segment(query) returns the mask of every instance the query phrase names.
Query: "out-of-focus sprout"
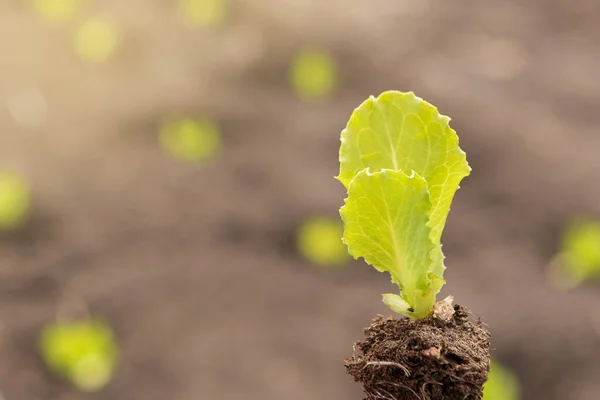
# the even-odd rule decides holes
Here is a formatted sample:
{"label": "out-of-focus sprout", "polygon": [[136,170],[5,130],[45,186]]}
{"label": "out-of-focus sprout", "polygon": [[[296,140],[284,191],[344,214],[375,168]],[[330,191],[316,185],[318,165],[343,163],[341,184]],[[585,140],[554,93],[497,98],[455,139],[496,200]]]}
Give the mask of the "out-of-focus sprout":
{"label": "out-of-focus sprout", "polygon": [[323,217],[310,217],[303,222],[300,226],[297,233],[297,248],[302,257],[314,264],[324,267],[339,267],[344,265],[350,260],[346,246],[342,242],[343,227],[340,220]]}
{"label": "out-of-focus sprout", "polygon": [[188,24],[193,27],[211,27],[220,25],[225,20],[227,8],[225,0],[180,0],[180,12]]}
{"label": "out-of-focus sprout", "polygon": [[180,119],[168,119],[163,122],[160,131],[160,140],[164,148],[173,156],[185,161],[203,161],[213,156],[220,150],[221,144],[221,137],[219,128],[215,122],[209,118],[205,118],[197,120],[186,118]]}
{"label": "out-of-focus sprout", "polygon": [[551,262],[549,270],[549,275],[552,284],[560,288],[568,289],[587,281],[600,278],[600,221],[583,218],[575,218],[567,227],[563,235],[559,253]]}
{"label": "out-of-focus sprout", "polygon": [[87,62],[92,62],[97,63],[106,61],[113,55],[120,41],[120,36],[117,28],[113,22],[100,18],[93,18],[86,21],[77,31],[74,40],[74,49],[77,55]]}
{"label": "out-of-focus sprout", "polygon": [[483,394],[483,400],[520,400],[520,385],[516,376],[502,365],[496,361],[492,360],[487,382],[484,385]]}
{"label": "out-of-focus sprout", "polygon": [[80,390],[87,392],[95,392],[106,386],[113,377],[118,359],[118,349],[111,327],[99,320],[83,320],[81,321],[60,322],[46,326],[43,330],[39,339],[40,352],[45,363],[52,372],[67,380]]}
{"label": "out-of-focus sprout", "polygon": [[324,98],[330,95],[336,86],[338,73],[335,59],[329,54],[325,52],[309,50],[300,51],[294,58],[290,70],[290,83],[295,94],[302,99],[308,101],[316,100]]}
{"label": "out-of-focus sprout", "polygon": [[40,17],[49,22],[64,22],[72,19],[81,6],[81,0],[32,0],[32,5],[33,9]]}
{"label": "out-of-focus sprout", "polygon": [[22,226],[25,222],[29,214],[30,208],[30,194],[28,184],[20,177],[13,173],[4,172],[0,174],[0,230],[5,231],[13,230]]}

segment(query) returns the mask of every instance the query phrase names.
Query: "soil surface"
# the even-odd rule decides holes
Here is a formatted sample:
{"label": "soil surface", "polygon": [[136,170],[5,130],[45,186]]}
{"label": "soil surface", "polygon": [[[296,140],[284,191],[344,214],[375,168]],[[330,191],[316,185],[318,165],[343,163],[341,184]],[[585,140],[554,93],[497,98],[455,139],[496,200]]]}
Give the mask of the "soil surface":
{"label": "soil surface", "polygon": [[381,400],[385,399],[408,400],[430,399],[435,400],[476,400],[482,397],[483,384],[487,380],[490,364],[490,334],[480,321],[474,322],[469,320],[469,310],[455,304],[455,315],[447,322],[431,316],[414,322],[408,318],[396,319],[379,317],[364,331],[365,339],[356,343],[354,355],[346,360],[346,370],[356,381],[362,383],[368,400]]}
{"label": "soil surface", "polygon": [[[0,388],[5,400],[152,400],[243,399],[250,400],[361,399],[363,389],[346,376],[342,362],[370,316],[389,312],[379,299],[392,287],[388,278],[359,261],[332,271],[315,268],[295,255],[290,245],[297,223],[308,215],[323,214],[337,218],[344,188],[332,178],[338,173],[339,136],[352,110],[370,95],[391,89],[412,90],[451,117],[473,170],[456,195],[442,240],[446,257],[446,284],[440,298],[450,294],[481,317],[493,334],[492,355],[517,373],[523,386],[523,399],[590,400],[600,399],[600,287],[593,283],[568,292],[555,290],[546,280],[546,266],[556,252],[558,237],[567,220],[578,213],[600,217],[600,112],[600,2],[593,0],[489,0],[485,1],[391,0],[231,0],[231,18],[219,29],[195,31],[184,26],[169,0],[90,1],[71,23],[48,25],[30,12],[27,0],[0,1],[0,167],[16,170],[32,182],[35,212],[25,230],[0,240]],[[95,395],[78,392],[46,373],[36,353],[36,337],[42,326],[58,317],[88,314],[108,319],[117,333],[123,360],[111,385]],[[161,150],[157,136],[158,121],[172,113],[215,116],[223,131],[223,152],[209,164],[191,165],[171,159]],[[295,98],[287,88],[287,63],[294,52],[308,45],[328,49],[340,62],[339,88],[329,100],[308,105]],[[113,61],[99,65],[84,64],[71,53],[72,34],[86,16],[113,16],[124,37]]]}

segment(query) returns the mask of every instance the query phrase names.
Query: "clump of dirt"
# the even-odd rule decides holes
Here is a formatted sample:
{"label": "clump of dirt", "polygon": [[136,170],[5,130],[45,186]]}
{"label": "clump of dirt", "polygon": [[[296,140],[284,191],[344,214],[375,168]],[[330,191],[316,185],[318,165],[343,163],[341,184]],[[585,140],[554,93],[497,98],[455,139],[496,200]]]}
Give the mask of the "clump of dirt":
{"label": "clump of dirt", "polygon": [[365,340],[355,343],[353,356],[345,360],[346,370],[356,381],[362,383],[368,400],[402,400],[429,399],[457,400],[482,399],[482,386],[487,379],[490,365],[490,334],[480,321],[473,322],[469,318],[469,309],[459,305],[454,305],[454,315],[447,321],[432,316],[416,321],[407,318],[395,319],[378,316],[364,332]]}

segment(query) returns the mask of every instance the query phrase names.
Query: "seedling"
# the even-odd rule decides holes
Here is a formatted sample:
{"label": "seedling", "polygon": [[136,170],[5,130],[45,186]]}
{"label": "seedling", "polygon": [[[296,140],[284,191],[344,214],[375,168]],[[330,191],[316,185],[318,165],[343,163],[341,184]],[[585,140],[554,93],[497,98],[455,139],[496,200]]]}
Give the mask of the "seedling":
{"label": "seedling", "polygon": [[113,22],[100,18],[93,18],[88,20],[77,30],[74,40],[74,52],[86,62],[96,63],[100,63],[108,60],[114,53],[120,41],[120,36],[117,28]]}
{"label": "seedling", "polygon": [[70,382],[80,390],[88,392],[98,391],[109,383],[114,373],[118,357],[118,350],[112,330],[106,323],[98,320],[84,320],[80,321],[62,322],[49,325],[44,328],[40,336],[39,343],[41,355],[48,368],[54,373]]}
{"label": "seedling", "polygon": [[400,294],[384,294],[384,301],[392,310],[415,319],[424,318],[432,311],[436,296],[444,284],[443,273],[445,269],[440,240],[453,197],[462,179],[471,172],[464,153],[459,147],[456,132],[449,127],[449,118],[440,115],[435,107],[418,98],[412,93],[386,92],[376,99],[372,97],[356,109],[341,137],[339,181],[348,189],[348,196],[340,211],[345,227],[343,239],[348,246],[351,255],[357,258],[362,257],[377,270],[389,272],[393,282],[400,290]]}
{"label": "seedling", "polygon": [[164,148],[173,156],[181,160],[197,162],[202,161],[214,156],[220,150],[221,144],[221,137],[218,125],[211,118],[205,118],[196,120],[188,118],[175,118],[165,120],[160,129],[160,140]]}
{"label": "seedling", "polygon": [[550,266],[550,277],[555,285],[561,288],[569,288],[577,286],[589,280],[600,279],[600,222],[590,219],[580,217],[573,220],[567,227],[562,238],[561,247],[559,253],[552,262]]}
{"label": "seedling", "polygon": [[483,400],[518,400],[521,398],[520,393],[520,385],[516,376],[501,364],[495,360],[492,360],[488,379],[484,386],[483,395],[484,393]]}
{"label": "seedling", "polygon": [[340,239],[343,232],[343,227],[340,221],[325,217],[312,217],[305,220],[298,229],[297,238],[297,245],[299,253],[307,260],[316,265],[324,267],[339,267],[345,265],[348,260],[348,254],[345,246]]}
{"label": "seedling", "polygon": [[32,0],[32,6],[34,10],[40,17],[49,22],[64,22],[73,18],[75,14],[81,6],[81,0]]}
{"label": "seedling", "polygon": [[357,353],[345,362],[347,370],[358,381],[363,383],[368,399],[391,398],[415,398],[415,393],[422,393],[424,398],[456,399],[479,398],[489,369],[489,335],[482,325],[469,322],[467,308],[452,304],[451,296],[436,304],[436,296],[444,284],[444,257],[440,241],[452,200],[462,179],[471,172],[455,131],[449,125],[450,118],[440,115],[435,107],[410,93],[387,91],[376,98],[370,97],[355,110],[341,136],[339,181],[347,188],[347,197],[340,212],[344,225],[343,240],[353,258],[362,258],[378,271],[388,272],[400,293],[384,294],[383,301],[394,311],[409,318],[397,320],[376,319],[366,331],[367,341],[357,344]]}
{"label": "seedling", "polygon": [[212,27],[221,25],[226,16],[227,9],[226,0],[180,0],[180,11],[188,24],[193,27]]}
{"label": "seedling", "polygon": [[30,195],[28,186],[24,180],[17,175],[12,173],[2,173],[0,176],[0,231],[9,231],[14,230],[22,226],[25,222],[29,214],[30,206]]}
{"label": "seedling", "polygon": [[297,96],[306,101],[318,100],[329,96],[334,89],[337,83],[337,68],[335,60],[332,56],[325,52],[313,50],[303,50],[294,57],[290,70],[290,80],[293,91]]}

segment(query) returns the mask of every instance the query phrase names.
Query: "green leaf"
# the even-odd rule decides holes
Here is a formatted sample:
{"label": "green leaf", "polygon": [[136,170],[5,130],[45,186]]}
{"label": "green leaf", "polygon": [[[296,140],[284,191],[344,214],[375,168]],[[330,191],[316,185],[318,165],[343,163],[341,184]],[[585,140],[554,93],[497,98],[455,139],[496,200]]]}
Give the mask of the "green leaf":
{"label": "green leaf", "polygon": [[386,91],[377,98],[371,97],[363,103],[355,110],[341,136],[341,145],[339,154],[340,170],[338,178],[347,189],[353,177],[360,171],[368,167],[374,172],[385,168],[404,171],[408,174],[414,170],[427,181],[432,207],[429,224],[432,230],[431,237],[434,243],[439,243],[453,197],[459,186],[460,181],[470,173],[470,168],[466,160],[466,155],[460,148],[457,134],[449,125],[450,118],[439,114],[437,108],[410,92]]}
{"label": "green leaf", "polygon": [[423,299],[431,297],[432,280],[443,281],[441,276],[434,276],[431,269],[432,255],[437,247],[429,238],[431,230],[427,223],[429,219],[428,215],[431,205],[426,181],[416,173],[409,176],[403,172],[386,169],[372,173],[367,169],[359,172],[350,183],[345,204],[340,211],[345,228],[343,239],[348,246],[350,254],[356,258],[363,257],[365,261],[380,271],[389,272],[392,277],[392,281],[400,287],[403,299],[410,305],[417,318],[425,316],[433,304],[422,305]]}

